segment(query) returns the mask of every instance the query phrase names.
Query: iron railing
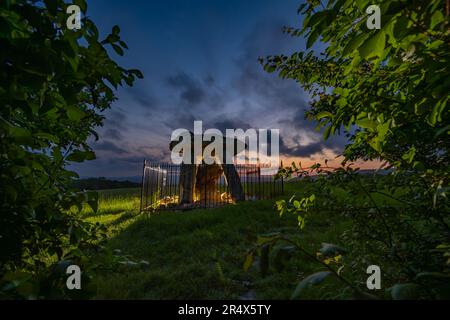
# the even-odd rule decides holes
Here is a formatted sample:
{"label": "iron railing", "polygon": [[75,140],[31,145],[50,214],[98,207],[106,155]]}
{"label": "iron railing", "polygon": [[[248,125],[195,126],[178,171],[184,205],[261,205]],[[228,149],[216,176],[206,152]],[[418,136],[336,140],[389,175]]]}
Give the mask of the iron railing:
{"label": "iron railing", "polygon": [[208,165],[204,164],[196,165],[176,165],[168,163],[150,162],[144,161],[141,192],[141,211],[178,210],[184,210],[198,208],[212,208],[222,206],[240,201],[246,201],[272,199],[283,193],[283,178],[275,179],[276,172],[262,165]]}

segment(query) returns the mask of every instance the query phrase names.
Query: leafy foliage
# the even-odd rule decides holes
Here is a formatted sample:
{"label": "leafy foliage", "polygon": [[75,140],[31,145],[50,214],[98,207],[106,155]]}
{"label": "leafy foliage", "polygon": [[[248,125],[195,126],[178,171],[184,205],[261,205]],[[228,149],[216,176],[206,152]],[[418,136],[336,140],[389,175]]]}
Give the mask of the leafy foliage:
{"label": "leafy foliage", "polygon": [[[94,251],[102,238],[102,226],[82,221],[78,213],[85,202],[96,211],[98,198],[96,193],[76,192],[69,187],[76,174],[65,169],[66,163],[93,160],[95,156],[86,141],[103,122],[102,111],[106,110],[116,98],[114,90],[125,84],[131,86],[136,78],[141,78],[142,74],[137,70],[125,70],[110,58],[107,48],[110,46],[120,55],[127,46],[120,38],[118,27],[114,27],[111,34],[104,40],[99,40],[99,33],[94,23],[88,18],[82,19],[82,29],[76,31],[66,30],[66,9],[68,5],[61,0],[44,1],[26,0],[10,0],[0,2],[0,60],[2,67],[0,74],[0,109],[1,163],[0,262],[1,286],[0,295],[26,297],[51,297],[64,296],[61,282],[52,278],[59,273],[55,270],[68,261],[79,265],[87,278],[91,268],[87,254]],[[30,278],[43,280],[31,289],[29,284],[26,291],[17,290],[17,283],[26,283]],[[85,0],[75,0],[77,4],[86,15],[87,5]]]}
{"label": "leafy foliage", "polygon": [[295,36],[304,35],[310,44],[319,39],[328,45],[319,58],[313,51],[295,53],[289,57],[284,55],[269,57],[263,61],[266,70],[279,72],[280,77],[294,79],[310,93],[314,100],[306,116],[317,121],[326,138],[331,134],[346,133],[351,141],[344,154],[348,160],[381,158],[398,167],[439,170],[445,170],[449,165],[449,112],[447,107],[450,88],[449,57],[450,53],[449,17],[445,16],[446,0],[420,1],[406,1],[402,0],[378,1],[381,10],[382,28],[378,30],[367,30],[365,8],[370,4],[377,4],[366,0],[352,1],[329,1],[325,8],[319,1],[311,0],[300,11],[304,16],[302,29],[285,28],[287,32]]}
{"label": "leafy foliage", "polygon": [[[286,212],[298,215],[301,228],[308,216],[317,212],[329,212],[352,218],[352,227],[341,236],[346,249],[352,253],[352,262],[333,259],[346,253],[333,245],[325,245],[317,255],[327,265],[336,263],[331,272],[342,280],[346,272],[359,273],[371,264],[381,265],[392,298],[446,298],[449,292],[448,244],[450,240],[450,208],[448,197],[450,174],[449,152],[450,116],[448,105],[450,86],[449,62],[450,48],[450,2],[442,0],[421,1],[391,0],[385,1],[351,0],[331,0],[324,6],[320,0],[309,0],[298,9],[304,18],[302,29],[286,28],[286,32],[294,36],[306,36],[308,50],[319,40],[327,45],[323,53],[312,50],[287,56],[271,56],[261,60],[266,71],[279,73],[280,77],[296,80],[314,98],[305,116],[318,122],[318,129],[323,130],[325,139],[334,134],[345,134],[349,141],[343,153],[344,160],[340,168],[322,168],[320,164],[307,168],[294,165],[280,170],[279,175],[287,177],[294,175],[306,178],[312,173],[317,175],[300,199],[296,197],[276,203],[280,214]],[[347,164],[360,159],[379,159],[392,169],[383,175],[363,176]],[[366,8],[377,3],[381,9],[382,26],[380,30],[368,30]],[[343,283],[355,292],[355,298],[373,298],[359,284]]]}

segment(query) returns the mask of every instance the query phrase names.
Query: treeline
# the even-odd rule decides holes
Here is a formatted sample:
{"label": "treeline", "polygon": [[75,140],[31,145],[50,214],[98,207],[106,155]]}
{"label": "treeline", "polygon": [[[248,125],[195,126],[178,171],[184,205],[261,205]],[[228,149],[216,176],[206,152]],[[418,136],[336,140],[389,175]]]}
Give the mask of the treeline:
{"label": "treeline", "polygon": [[73,183],[73,187],[79,190],[102,190],[109,189],[130,188],[135,188],[140,186],[140,184],[135,182],[127,181],[108,180],[107,178],[103,177],[97,178],[88,178],[75,180]]}

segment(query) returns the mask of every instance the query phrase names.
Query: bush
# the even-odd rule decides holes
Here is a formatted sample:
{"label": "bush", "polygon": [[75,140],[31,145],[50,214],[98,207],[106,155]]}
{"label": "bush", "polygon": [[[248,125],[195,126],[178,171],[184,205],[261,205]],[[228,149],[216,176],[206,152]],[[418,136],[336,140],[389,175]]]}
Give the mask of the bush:
{"label": "bush", "polygon": [[[313,171],[319,175],[305,195],[277,203],[279,211],[297,214],[302,227],[307,215],[317,211],[325,211],[351,218],[353,225],[342,237],[352,258],[351,262],[342,260],[330,269],[330,257],[316,260],[330,271],[308,279],[309,283],[319,283],[327,276],[334,275],[355,292],[357,297],[368,297],[364,287],[347,280],[341,271],[348,272],[365,269],[370,264],[380,264],[393,298],[449,298],[449,278],[450,208],[448,199],[450,158],[449,148],[450,116],[448,105],[450,86],[450,38],[448,1],[436,0],[426,2],[397,0],[370,2],[380,6],[382,25],[380,30],[368,30],[366,26],[368,1],[332,0],[325,7],[320,0],[308,0],[298,11],[305,16],[302,29],[286,28],[286,32],[294,36],[306,35],[308,49],[319,39],[327,45],[324,52],[301,52],[288,56],[271,56],[261,61],[268,72],[278,72],[281,77],[296,80],[313,98],[305,116],[318,122],[318,128],[323,130],[325,139],[334,134],[345,134],[349,141],[343,153],[344,159],[342,167],[334,170],[324,170],[318,165],[305,169],[294,166],[281,170],[280,175],[306,175]],[[394,171],[388,175],[368,177],[361,176],[347,164],[359,159],[366,160],[379,160]],[[343,255],[335,251],[337,257]]]}
{"label": "bush", "polygon": [[[94,22],[84,17],[80,31],[66,30],[67,6],[62,0],[35,1],[31,0],[12,0],[0,2],[0,59],[2,66],[0,73],[0,134],[2,142],[0,147],[2,187],[0,191],[1,206],[0,217],[0,272],[2,276],[0,294],[4,296],[42,297],[55,296],[52,290],[58,288],[57,281],[51,280],[62,261],[69,260],[88,271],[90,267],[86,257],[97,245],[102,237],[102,227],[82,221],[77,212],[81,210],[82,204],[87,202],[95,211],[97,207],[97,194],[90,192],[78,192],[71,190],[70,185],[76,174],[65,169],[67,162],[80,162],[94,159],[95,155],[86,142],[89,136],[95,135],[95,127],[101,125],[103,120],[101,112],[108,108],[115,99],[115,89],[123,84],[132,85],[136,77],[143,77],[139,71],[123,69],[112,60],[107,51],[107,46],[111,46],[120,55],[127,46],[120,38],[120,29],[116,26],[105,40],[99,40],[99,34]],[[87,6],[85,0],[77,0],[75,4],[86,14]],[[43,280],[38,287],[27,281],[31,278]]]}

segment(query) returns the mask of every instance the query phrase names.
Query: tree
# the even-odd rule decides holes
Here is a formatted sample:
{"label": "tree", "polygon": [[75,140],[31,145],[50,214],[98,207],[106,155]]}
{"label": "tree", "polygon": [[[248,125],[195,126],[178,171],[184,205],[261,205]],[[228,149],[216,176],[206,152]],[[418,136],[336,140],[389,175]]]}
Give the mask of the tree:
{"label": "tree", "polygon": [[[365,261],[377,261],[388,276],[392,298],[448,298],[450,223],[450,205],[448,199],[450,172],[450,114],[448,106],[450,87],[450,0],[386,0],[380,1],[358,0],[331,0],[325,5],[319,0],[307,0],[298,10],[304,17],[302,29],[286,28],[285,31],[294,36],[305,36],[308,51],[295,53],[291,56],[279,55],[261,59],[266,71],[279,73],[282,78],[294,79],[313,97],[305,116],[318,122],[318,127],[324,129],[324,139],[334,134],[346,134],[349,139],[344,151],[343,167],[330,172],[318,164],[309,168],[319,175],[314,181],[302,190],[303,198],[292,197],[289,201],[280,200],[277,204],[280,213],[289,212],[298,215],[300,226],[304,227],[305,216],[313,212],[327,212],[351,219],[352,225],[342,236],[350,250],[353,261],[347,264],[339,262],[339,269],[335,270],[328,265],[330,255],[323,255],[330,250],[331,258],[341,257],[339,252],[322,248],[320,254],[327,259],[317,259],[330,270],[310,276],[321,281],[327,276],[335,275],[359,297],[372,297],[363,293],[364,288],[352,283],[339,271],[366,268]],[[396,169],[388,176],[363,177],[345,163],[356,160],[381,159]],[[369,5],[378,5],[381,13],[381,28],[373,30],[366,26]],[[283,169],[279,174],[293,174],[308,175],[309,170],[294,166]],[[317,39],[326,44],[324,52],[310,51]],[[297,291],[301,290],[306,284],[301,282]]]}
{"label": "tree", "polygon": [[[305,35],[308,49],[319,39],[328,46],[320,55],[313,51],[296,53],[289,57],[283,55],[270,57],[264,62],[266,71],[278,71],[281,77],[294,79],[312,94],[314,100],[307,114],[309,118],[317,120],[320,126],[325,128],[325,139],[331,134],[344,132],[350,136],[350,142],[344,153],[347,160],[378,158],[389,161],[392,165],[420,170],[431,169],[445,171],[450,165],[449,145],[450,117],[448,106],[450,87],[449,59],[450,55],[449,1],[441,0],[424,1],[412,0],[368,1],[332,0],[325,6],[318,0],[309,0],[298,10],[304,17],[302,29],[286,28],[287,32],[295,36]],[[378,4],[381,10],[381,30],[369,30],[366,25],[368,17],[365,9],[371,4]]]}
{"label": "tree", "polygon": [[[31,270],[36,273],[63,259],[80,260],[84,251],[94,245],[98,227],[82,221],[73,208],[81,209],[82,203],[87,202],[96,210],[97,198],[95,193],[82,193],[71,190],[71,181],[77,174],[64,168],[68,162],[80,162],[94,159],[95,155],[87,143],[88,136],[96,136],[95,128],[102,125],[103,119],[102,113],[116,100],[115,91],[119,86],[132,85],[136,78],[143,78],[139,70],[126,70],[112,60],[107,50],[109,46],[120,56],[127,47],[120,37],[120,29],[116,25],[104,40],[99,40],[99,33],[94,23],[87,17],[82,19],[82,29],[73,31],[69,30],[65,26],[69,15],[66,11],[68,5],[61,0],[9,0],[0,2],[0,60],[2,67],[0,74],[0,97],[1,175],[2,187],[0,191],[1,206],[0,219],[0,274],[22,270]],[[77,4],[86,15],[87,5],[85,0],[76,0],[73,4]]]}

